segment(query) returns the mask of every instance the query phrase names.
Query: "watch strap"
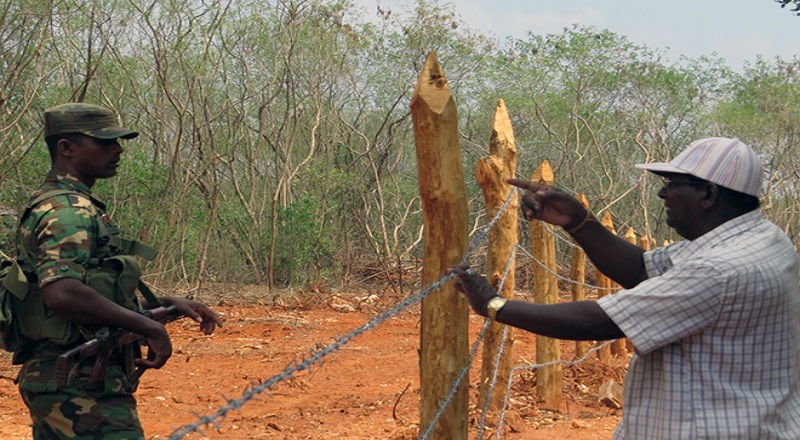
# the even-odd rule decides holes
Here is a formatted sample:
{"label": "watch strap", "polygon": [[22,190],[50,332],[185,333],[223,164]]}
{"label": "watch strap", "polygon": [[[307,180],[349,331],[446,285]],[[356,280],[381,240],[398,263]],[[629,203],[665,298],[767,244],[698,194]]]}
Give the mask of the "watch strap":
{"label": "watch strap", "polygon": [[499,311],[504,307],[505,307],[508,301],[507,299],[503,297],[498,295],[489,300],[487,304],[487,317],[493,321],[496,321],[496,316]]}

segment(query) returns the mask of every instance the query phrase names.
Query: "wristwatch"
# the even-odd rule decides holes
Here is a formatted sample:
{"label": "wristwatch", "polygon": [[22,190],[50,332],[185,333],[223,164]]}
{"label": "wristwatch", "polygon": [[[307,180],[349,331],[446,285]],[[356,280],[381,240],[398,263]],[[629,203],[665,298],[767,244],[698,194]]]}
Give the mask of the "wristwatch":
{"label": "wristwatch", "polygon": [[499,296],[495,296],[488,301],[487,306],[487,315],[492,321],[496,321],[496,314],[506,305],[508,301],[506,298]]}

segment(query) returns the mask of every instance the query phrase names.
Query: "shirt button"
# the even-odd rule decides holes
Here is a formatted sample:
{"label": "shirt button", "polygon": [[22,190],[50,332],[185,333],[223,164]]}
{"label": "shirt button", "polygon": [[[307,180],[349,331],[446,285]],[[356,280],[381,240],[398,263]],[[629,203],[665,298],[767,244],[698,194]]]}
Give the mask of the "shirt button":
{"label": "shirt button", "polygon": [[61,272],[65,272],[69,270],[69,266],[65,265],[61,265],[59,268],[59,269]]}

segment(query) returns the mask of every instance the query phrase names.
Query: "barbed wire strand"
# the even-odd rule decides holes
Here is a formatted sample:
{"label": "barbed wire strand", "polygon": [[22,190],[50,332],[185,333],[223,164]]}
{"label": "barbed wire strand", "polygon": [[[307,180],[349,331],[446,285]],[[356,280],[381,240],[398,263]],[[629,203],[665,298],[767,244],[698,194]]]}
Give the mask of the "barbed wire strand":
{"label": "barbed wire strand", "polygon": [[436,413],[428,424],[424,432],[417,438],[420,440],[426,440],[432,433],[434,428],[456,394],[461,383],[467,375],[481,341],[483,340],[490,325],[490,320],[485,320],[477,339],[473,344],[468,357],[467,364],[459,373],[455,380],[451,384],[448,392],[442,400]]}
{"label": "barbed wire strand", "polygon": [[375,327],[387,319],[419,301],[435,289],[439,289],[443,284],[456,276],[455,274],[448,274],[435,282],[425,289],[404,299],[394,307],[383,312],[370,321],[332,343],[312,354],[298,363],[289,363],[282,372],[267,379],[261,384],[248,390],[238,399],[229,399],[227,404],[214,413],[201,417],[195,422],[174,430],[168,439],[173,440],[180,439],[192,432],[200,431],[202,426],[210,425],[219,426],[231,410],[240,408],[255,396],[292,377],[294,373],[305,370],[310,370],[311,366],[329,354],[337,350],[348,343],[355,337]]}
{"label": "barbed wire strand", "polygon": [[617,287],[602,287],[575,280],[561,275],[551,269],[542,261],[538,259],[529,251],[517,243],[517,246],[522,252],[524,254],[538,265],[542,267],[545,271],[549,273],[558,279],[567,283],[578,285],[601,291],[605,290],[614,292],[620,289]]}
{"label": "barbed wire strand", "polygon": [[[471,367],[480,342],[484,339],[488,328],[489,328],[492,320],[486,319],[477,339],[473,344],[472,348],[468,357],[467,364],[459,373],[456,379],[451,385],[447,394],[440,404],[437,412],[431,420],[422,435],[417,438],[424,440],[428,438],[439,419],[444,413],[450,402],[456,395],[460,384],[466,376]],[[498,286],[497,291],[501,291],[504,283],[512,266],[514,252],[513,249],[506,263],[505,269]]]}
{"label": "barbed wire strand", "polygon": [[[189,433],[201,431],[202,426],[220,426],[230,411],[235,409],[239,409],[254,397],[281,382],[290,379],[296,372],[307,370],[324,357],[345,345],[353,338],[371,329],[410,306],[421,300],[435,289],[439,289],[446,282],[456,277],[456,274],[447,274],[423,290],[404,299],[394,307],[383,312],[370,321],[311,355],[298,363],[290,363],[282,372],[267,379],[259,385],[248,390],[238,399],[228,399],[228,403],[214,413],[199,417],[197,421],[175,429],[169,437],[170,440],[176,440],[181,439]],[[471,255],[486,238],[510,204],[515,192],[512,190],[503,204],[491,221],[483,227],[471,242],[460,264],[466,263]]]}
{"label": "barbed wire strand", "polygon": [[[500,363],[503,357],[506,343],[509,331],[509,326],[504,325],[499,344],[498,351],[495,357],[492,370],[492,375],[486,393],[487,398],[482,411],[481,418],[478,424],[478,432],[476,438],[478,440],[482,439],[489,409],[491,405],[493,392],[497,382]],[[505,266],[504,272],[498,285],[497,292],[502,292],[506,281],[515,260],[516,252],[516,247],[513,247]]]}
{"label": "barbed wire strand", "polygon": [[[424,440],[428,438],[441,417],[444,413],[449,405],[450,401],[454,398],[462,381],[467,375],[473,361],[475,354],[480,343],[483,339],[491,322],[487,319],[484,324],[478,337],[474,343],[468,357],[467,364],[460,372],[449,388],[448,392],[440,403],[437,411],[434,415],[423,433],[419,436],[419,440]],[[481,240],[473,240],[473,244],[478,243],[482,243],[483,239],[495,225],[502,215],[507,209],[516,191],[512,189],[504,203],[499,209],[491,221],[480,232]],[[469,257],[477,248],[477,246],[471,246],[461,263],[466,263]],[[507,261],[506,268],[510,267]],[[506,273],[501,281],[505,279]],[[509,261],[512,260],[510,255]]]}
{"label": "barbed wire strand", "polygon": [[583,362],[588,359],[590,355],[615,341],[616,340],[609,340],[588,350],[582,357],[572,361],[568,361],[561,359],[534,365],[519,366],[512,368],[510,372],[503,403],[501,410],[495,437],[498,440],[500,440],[502,436],[502,429],[508,405],[514,375],[519,371],[534,370],[545,367],[559,364],[567,366],[576,365]]}
{"label": "barbed wire strand", "polygon": [[[202,432],[202,426],[220,427],[230,411],[240,409],[250,400],[281,382],[289,379],[297,372],[308,370],[321,359],[345,345],[354,338],[376,327],[384,321],[423,299],[434,290],[439,289],[448,281],[458,276],[454,274],[447,274],[424,289],[404,299],[394,306],[353,331],[298,362],[292,362],[281,372],[265,380],[260,385],[247,389],[239,399],[227,399],[227,403],[214,413],[198,417],[197,421],[175,429],[169,437],[170,440],[178,440],[193,432]],[[490,322],[488,318],[471,350],[467,365],[451,385],[450,391],[441,404],[439,410],[420,439],[427,439],[441,416],[457,392],[459,386],[468,372],[478,347],[484,337]],[[467,263],[474,252],[481,245],[507,208],[518,188],[514,188],[491,221],[481,229],[471,242],[460,264]],[[572,362],[560,360],[537,365],[516,367],[511,370],[498,427],[498,433],[502,425],[507,405],[513,376],[518,370],[533,369],[561,363],[572,365],[582,362],[588,355],[611,342],[611,341],[592,349],[580,359]],[[505,281],[510,266],[508,266],[500,283]],[[492,381],[496,383],[496,364]],[[574,281],[555,274],[559,278],[570,282]],[[503,332],[503,339],[507,333]],[[600,287],[587,285],[593,288]]]}
{"label": "barbed wire strand", "polygon": [[469,257],[477,250],[478,246],[484,242],[489,233],[494,227],[508,208],[512,200],[519,190],[518,188],[514,187],[509,193],[506,199],[489,223],[482,228],[474,240],[472,240],[468,249],[461,261],[462,264],[468,262]]}

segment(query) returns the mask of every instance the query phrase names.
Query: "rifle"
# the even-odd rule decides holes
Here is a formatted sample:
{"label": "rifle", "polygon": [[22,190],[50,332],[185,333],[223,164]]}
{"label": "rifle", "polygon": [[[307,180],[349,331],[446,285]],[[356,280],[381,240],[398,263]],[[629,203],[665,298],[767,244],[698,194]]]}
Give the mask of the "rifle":
{"label": "rifle", "polygon": [[[106,325],[95,332],[92,339],[61,354],[56,358],[55,371],[55,380],[58,387],[65,386],[75,374],[77,369],[82,361],[93,356],[96,356],[90,379],[91,382],[98,382],[104,379],[111,354],[114,349],[127,346],[132,347],[134,342],[144,339],[144,336],[118,328],[113,330]],[[143,311],[142,314],[165,325],[182,317],[174,306],[158,307]],[[145,369],[139,366],[131,375],[133,356],[126,356],[131,365],[126,365],[126,369],[132,382],[137,381]]]}

